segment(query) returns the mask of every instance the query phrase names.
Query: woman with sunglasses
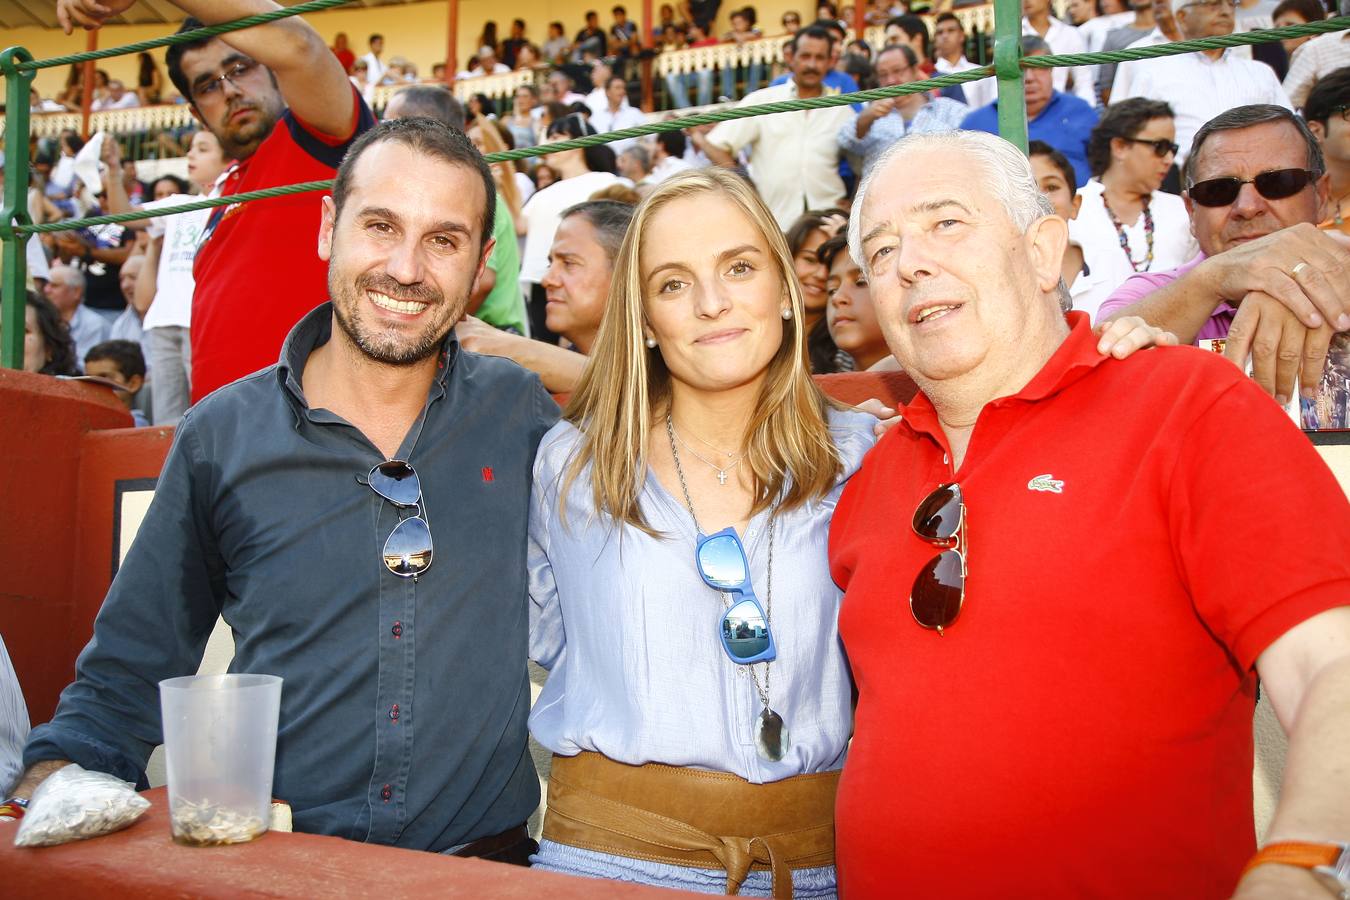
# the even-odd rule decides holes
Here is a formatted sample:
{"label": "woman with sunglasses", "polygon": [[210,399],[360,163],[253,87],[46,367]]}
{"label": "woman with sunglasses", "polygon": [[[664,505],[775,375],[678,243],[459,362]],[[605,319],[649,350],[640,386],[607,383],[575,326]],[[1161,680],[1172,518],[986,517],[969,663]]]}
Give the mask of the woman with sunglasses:
{"label": "woman with sunglasses", "polygon": [[851,686],[835,625],[840,595],[830,579],[825,551],[829,519],[843,482],[873,442],[874,417],[834,407],[813,383],[804,362],[803,298],[784,237],[749,183],[714,167],[664,181],[639,207],[616,261],[611,293],[588,368],[561,421],[543,440],[537,459],[531,525],[532,656],[552,672],[530,719],[535,738],[555,753],[539,868],[718,893],[730,887],[755,896],[834,896],[832,817],[835,785],[851,730]]}
{"label": "woman with sunglasses", "polygon": [[1109,107],[1090,136],[1087,153],[1093,176],[1079,192],[1081,204],[1077,217],[1070,222],[1071,241],[1081,247],[1087,271],[1093,275],[1071,288],[1075,309],[1084,310],[1095,320],[1099,305],[1134,272],[1164,271],[1175,267],[1194,257],[1199,249],[1191,233],[1188,214],[1181,197],[1159,190],[1177,152],[1174,113],[1166,102],[1134,97]]}

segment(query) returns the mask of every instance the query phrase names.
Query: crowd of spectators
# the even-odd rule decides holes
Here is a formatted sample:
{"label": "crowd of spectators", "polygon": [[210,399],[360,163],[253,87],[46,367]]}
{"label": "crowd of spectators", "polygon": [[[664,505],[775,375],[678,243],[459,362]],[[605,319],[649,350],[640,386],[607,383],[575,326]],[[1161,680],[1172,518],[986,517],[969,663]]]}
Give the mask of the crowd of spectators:
{"label": "crowd of spectators", "polygon": [[[858,105],[743,119],[493,166],[498,189],[497,245],[471,321],[462,326],[465,343],[535,362],[541,353],[523,338],[584,354],[576,335],[596,326],[607,283],[567,276],[588,254],[556,249],[561,224],[586,203],[636,202],[678,171],[714,164],[735,169],[750,179],[788,237],[805,295],[813,361],[820,372],[889,364],[874,353],[879,335],[864,294],[833,241],[842,234],[851,196],[875,159],[905,135],[960,128],[998,132],[993,78],[946,89]],[[1293,108],[1280,76],[1298,96],[1327,161],[1325,228],[1343,231],[1350,179],[1345,158],[1345,69],[1332,74],[1350,40],[1341,33],[1252,50],[1237,48],[1115,66],[1025,70],[1024,84],[1034,165],[1046,193],[1072,224],[1064,275],[1073,306],[1092,315],[1132,274],[1172,270],[1203,255],[1181,189],[1190,144],[1199,127],[1230,108],[1254,104]],[[76,346],[65,369],[78,372],[91,346],[108,337],[141,341],[152,388],[140,406],[158,422],[173,422],[189,404],[192,360],[193,261],[210,217],[201,212],[43,237],[29,244],[30,273],[64,320]],[[522,85],[504,107],[479,93],[462,105],[441,85],[406,86],[395,93],[383,116],[430,115],[466,132],[484,154],[642,125],[628,77],[642,37],[621,6],[605,29],[594,12],[571,41],[557,22],[542,48],[531,44],[526,22],[514,19],[505,39],[489,21],[480,38],[482,49],[462,75],[530,66],[548,67],[547,79]],[[874,50],[861,40],[849,43],[836,11],[822,3],[814,23],[788,12],[781,74],[754,65],[734,69],[721,94],[746,105],[902,84],[973,67],[971,38],[952,12],[937,14],[932,35],[924,19],[907,11],[869,9],[869,22],[884,25],[886,44]],[[1068,21],[1055,19],[1044,0],[1026,0],[1023,55],[1132,46],[1317,19],[1328,13],[1317,0],[1286,0],[1269,10],[1222,3],[1137,0],[1128,11],[1103,3],[1070,3]],[[195,193],[208,193],[241,152],[205,128],[186,138],[192,187],[167,177],[143,186],[110,138],[100,154],[104,175],[93,191],[81,181],[79,159],[89,153],[75,133],[65,133],[38,159],[30,206],[34,220],[181,203]],[[371,35],[360,58],[340,33],[329,48],[358,93],[367,98],[374,86],[417,81],[416,70],[399,57],[385,58],[383,36]],[[716,15],[716,5],[664,4],[653,36],[664,46],[682,46]],[[135,92],[102,78],[98,103],[118,106],[161,94],[159,69],[144,54],[142,83]],[[581,363],[547,351],[539,367],[554,390],[569,390]],[[701,71],[667,80],[672,93],[709,100],[713,74]],[[734,9],[724,40],[740,42],[760,37],[754,7]],[[826,309],[830,295],[849,305],[842,345]],[[593,319],[559,332],[559,303]],[[590,291],[586,300],[558,300]],[[245,373],[231,362],[226,375]]]}

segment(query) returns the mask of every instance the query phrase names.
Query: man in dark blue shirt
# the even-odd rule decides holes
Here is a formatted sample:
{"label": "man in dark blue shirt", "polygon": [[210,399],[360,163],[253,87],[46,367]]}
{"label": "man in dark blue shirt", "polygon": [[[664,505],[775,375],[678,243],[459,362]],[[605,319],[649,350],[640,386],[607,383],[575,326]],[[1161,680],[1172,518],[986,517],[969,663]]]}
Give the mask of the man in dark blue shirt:
{"label": "man in dark blue shirt", "polygon": [[[355,141],[324,204],[318,254],[328,262],[330,300],[293,328],[278,363],[216,391],[188,411],[179,427],[147,517],[110,590],[53,721],[34,730],[26,747],[20,798],[67,760],[144,784],[144,762],[161,737],[157,681],[194,672],[218,614],[230,625],[236,642],[232,670],[284,677],[273,794],[292,804],[296,829],[385,844],[523,862],[533,847],[523,824],[538,804],[538,782],[525,742],[531,690],[527,679],[526,523],[534,453],[558,411],[536,377],[504,360],[463,352],[451,334],[492,250],[494,187],[488,168],[465,137],[430,119],[387,121]],[[374,470],[391,460],[416,471],[417,504],[396,504],[373,490]],[[395,529],[428,536],[424,553],[391,557],[387,540]]]}
{"label": "man in dark blue shirt", "polygon": [[[1086,154],[1088,139],[1098,120],[1097,111],[1079,97],[1053,90],[1050,69],[1030,68],[1024,70],[1023,76],[1029,139],[1043,141],[1064,154],[1073,165],[1077,178],[1076,187],[1081,188],[1091,176]],[[962,123],[962,129],[998,134],[998,104],[996,100],[970,113]],[[1029,34],[1021,39],[1023,56],[1049,55],[1050,47],[1040,38]]]}

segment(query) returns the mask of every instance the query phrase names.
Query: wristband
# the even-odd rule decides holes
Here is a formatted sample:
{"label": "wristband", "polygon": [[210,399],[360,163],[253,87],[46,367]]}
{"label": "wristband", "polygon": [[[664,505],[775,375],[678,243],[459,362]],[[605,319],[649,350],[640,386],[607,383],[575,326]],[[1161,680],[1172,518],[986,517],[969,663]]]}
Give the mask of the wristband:
{"label": "wristband", "polygon": [[1287,865],[1308,869],[1335,897],[1350,898],[1350,845],[1335,843],[1319,843],[1296,841],[1284,841],[1270,844],[1262,848],[1249,860],[1242,873],[1243,878],[1253,869],[1263,864],[1272,863]]}
{"label": "wristband", "polygon": [[21,798],[14,797],[6,800],[0,803],[0,818],[22,819],[29,805],[29,801]]}

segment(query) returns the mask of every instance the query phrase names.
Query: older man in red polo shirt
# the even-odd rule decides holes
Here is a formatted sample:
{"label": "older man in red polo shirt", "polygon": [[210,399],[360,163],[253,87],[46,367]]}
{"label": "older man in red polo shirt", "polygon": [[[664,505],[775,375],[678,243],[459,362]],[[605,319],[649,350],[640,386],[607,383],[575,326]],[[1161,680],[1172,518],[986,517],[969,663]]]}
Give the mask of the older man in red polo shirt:
{"label": "older man in red polo shirt", "polygon": [[[219,139],[226,157],[237,161],[219,185],[219,193],[227,195],[302,182],[332,179],[350,142],[374,125],[373,116],[322,38],[298,16],[205,40],[171,47],[166,54],[166,70],[198,121]],[[195,260],[191,332],[192,354],[191,395],[194,402],[231,381],[275,363],[288,332],[308,311],[328,300],[327,265],[318,256],[314,239],[322,213],[319,194],[307,193],[214,209]],[[170,0],[190,16],[182,30],[228,21],[280,8],[269,0]],[[75,24],[93,28],[130,7],[134,0],[58,0],[57,14],[68,33]]]}
{"label": "older man in red polo shirt", "polygon": [[[1060,264],[1068,229],[1040,198],[1026,160],[1010,145],[989,135],[958,132],[907,138],[877,163],[859,192],[850,239],[864,266],[888,345],[922,389],[850,482],[834,515],[829,552],[835,577],[846,592],[839,624],[859,688],[855,736],[839,790],[837,834],[841,896],[1197,898],[1327,896],[1317,865],[1350,867],[1350,769],[1350,504],[1331,473],[1281,410],[1231,363],[1193,348],[1162,348],[1121,360],[1099,355],[1085,316],[1060,314]],[[1292,739],[1286,779],[1267,847],[1254,856],[1251,723],[1258,677]]]}

